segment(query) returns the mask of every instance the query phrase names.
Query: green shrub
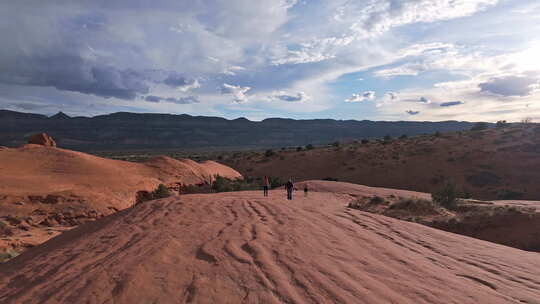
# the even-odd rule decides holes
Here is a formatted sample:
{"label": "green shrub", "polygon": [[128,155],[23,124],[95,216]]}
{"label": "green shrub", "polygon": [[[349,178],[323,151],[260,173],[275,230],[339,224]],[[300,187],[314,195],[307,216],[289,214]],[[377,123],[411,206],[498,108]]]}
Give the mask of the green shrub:
{"label": "green shrub", "polygon": [[375,196],[371,198],[369,202],[371,203],[369,204],[380,204],[384,202],[385,202],[384,198],[383,198],[379,196]]}
{"label": "green shrub", "polygon": [[509,125],[506,120],[500,120],[496,122],[496,127],[497,129],[501,129],[509,126]]}
{"label": "green shrub", "polygon": [[510,200],[519,199],[523,197],[524,195],[524,193],[517,191],[505,189],[501,190],[497,193],[498,199],[505,200]]}
{"label": "green shrub", "polygon": [[163,184],[159,184],[158,186],[152,193],[153,198],[156,199],[165,198],[171,196],[171,194],[168,188]]}
{"label": "green shrub", "polygon": [[276,154],[275,153],[273,150],[269,149],[265,151],[265,157],[270,157]]}
{"label": "green shrub", "polygon": [[328,181],[338,181],[338,178],[326,177],[327,178],[323,178],[323,180]]}
{"label": "green shrub", "polygon": [[400,198],[398,201],[389,206],[389,209],[394,210],[405,210],[415,214],[416,215],[421,215],[432,214],[436,213],[436,207],[432,201],[424,199],[414,198]]}
{"label": "green shrub", "polygon": [[448,209],[452,209],[456,207],[459,193],[454,183],[450,181],[446,181],[443,186],[431,193],[432,199],[435,203],[437,203],[443,207]]}

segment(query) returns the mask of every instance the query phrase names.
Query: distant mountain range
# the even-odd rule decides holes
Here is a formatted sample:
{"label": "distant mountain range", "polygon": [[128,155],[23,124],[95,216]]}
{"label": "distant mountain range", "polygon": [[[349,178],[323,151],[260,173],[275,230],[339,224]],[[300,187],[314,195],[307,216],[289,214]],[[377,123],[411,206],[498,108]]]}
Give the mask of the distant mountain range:
{"label": "distant mountain range", "polygon": [[337,141],[347,141],[368,138],[378,138],[388,135],[394,137],[404,135],[414,135],[456,131],[470,129],[474,123],[458,121],[430,122],[414,122],[398,121],[394,122],[321,119],[303,120],[272,118],[258,122],[242,118],[231,120],[215,117],[163,114],[145,114],[121,112],[91,117],[71,117],[61,112],[50,117],[44,115],[0,110],[0,145],[9,146],[22,145],[31,134],[43,132],[47,133],[55,139],[59,147],[85,151],[111,150],[189,148],[219,147],[224,148],[252,147],[256,148],[294,146],[310,144],[325,144]]}

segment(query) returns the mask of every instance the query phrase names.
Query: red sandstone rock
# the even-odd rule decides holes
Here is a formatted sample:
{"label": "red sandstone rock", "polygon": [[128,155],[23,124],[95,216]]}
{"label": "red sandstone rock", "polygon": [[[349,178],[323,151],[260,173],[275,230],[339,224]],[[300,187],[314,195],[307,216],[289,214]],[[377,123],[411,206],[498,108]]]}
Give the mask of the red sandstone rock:
{"label": "red sandstone rock", "polygon": [[32,136],[30,138],[28,142],[30,144],[36,144],[46,146],[56,147],[56,142],[50,136],[45,133],[38,133],[40,134],[35,134]]}

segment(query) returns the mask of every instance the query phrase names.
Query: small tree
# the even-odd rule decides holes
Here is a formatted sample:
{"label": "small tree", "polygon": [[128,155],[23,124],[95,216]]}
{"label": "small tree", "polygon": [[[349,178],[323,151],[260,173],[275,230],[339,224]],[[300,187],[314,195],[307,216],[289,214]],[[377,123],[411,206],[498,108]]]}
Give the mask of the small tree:
{"label": "small tree", "polygon": [[402,134],[399,138],[400,139],[406,139],[408,136],[406,134]]}
{"label": "small tree", "polygon": [[383,139],[387,142],[392,140],[392,137],[389,135],[385,135]]}
{"label": "small tree", "polygon": [[303,148],[299,146],[299,147],[296,148],[296,151],[299,152],[303,150]]}
{"label": "small tree", "polygon": [[275,154],[273,150],[269,149],[265,151],[265,157],[270,157],[274,155]]}
{"label": "small tree", "polygon": [[307,144],[309,145],[306,145],[306,150],[313,150],[314,148],[315,147],[311,144]]}
{"label": "small tree", "polygon": [[458,191],[455,184],[450,181],[446,181],[443,186],[431,193],[432,199],[435,202],[448,209],[452,209],[457,205]]}
{"label": "small tree", "polygon": [[340,143],[341,142],[337,141],[331,144],[333,145],[331,146],[338,147],[340,146]]}
{"label": "small tree", "polygon": [[367,139],[362,139],[361,142],[363,144],[368,144],[369,142],[369,140]]}
{"label": "small tree", "polygon": [[506,120],[500,120],[496,122],[496,127],[497,129],[501,129],[509,126],[509,125]]}
{"label": "small tree", "polygon": [[478,131],[485,130],[489,128],[489,124],[485,122],[477,122],[479,123],[475,123],[471,129],[471,131]]}
{"label": "small tree", "polygon": [[157,188],[152,192],[152,195],[153,199],[157,199],[164,198],[171,196],[171,195],[167,187],[163,184],[159,184]]}
{"label": "small tree", "polygon": [[522,125],[523,124],[530,124],[532,123],[532,119],[531,117],[527,117],[521,120]]}

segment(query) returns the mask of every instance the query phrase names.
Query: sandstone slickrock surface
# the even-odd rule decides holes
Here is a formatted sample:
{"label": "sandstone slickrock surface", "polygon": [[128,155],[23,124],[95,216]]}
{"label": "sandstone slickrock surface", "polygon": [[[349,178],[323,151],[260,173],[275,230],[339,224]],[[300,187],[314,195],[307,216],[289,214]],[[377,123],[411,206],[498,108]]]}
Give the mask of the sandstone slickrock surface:
{"label": "sandstone slickrock surface", "polygon": [[299,195],[292,201],[287,201],[282,190],[275,190],[265,199],[260,192],[242,192],[205,195],[190,195],[147,202],[67,232],[15,258],[0,267],[0,303],[301,303],[540,303],[540,255],[442,231],[416,224],[346,208],[351,196],[337,193],[313,192],[306,197]]}

